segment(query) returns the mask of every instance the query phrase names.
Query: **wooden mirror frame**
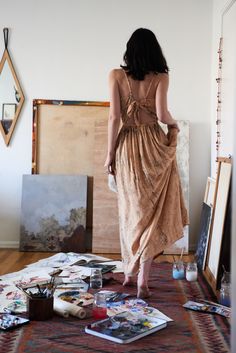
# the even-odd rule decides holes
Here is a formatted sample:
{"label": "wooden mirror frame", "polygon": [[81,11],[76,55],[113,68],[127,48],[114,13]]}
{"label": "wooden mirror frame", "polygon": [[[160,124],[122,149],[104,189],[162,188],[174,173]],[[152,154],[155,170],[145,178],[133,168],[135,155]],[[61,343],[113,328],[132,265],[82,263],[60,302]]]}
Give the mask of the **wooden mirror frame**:
{"label": "wooden mirror frame", "polygon": [[222,241],[224,233],[225,218],[226,214],[227,205],[230,189],[230,179],[229,182],[226,198],[226,202],[225,209],[221,211],[224,212],[223,215],[222,232],[221,237],[219,240],[219,259],[217,265],[217,271],[216,276],[214,276],[210,268],[209,264],[211,249],[212,241],[212,237],[214,226],[215,217],[217,201],[218,194],[219,188],[219,184],[221,172],[221,169],[222,163],[226,163],[230,165],[231,167],[232,163],[232,158],[227,158],[219,157],[217,158],[218,166],[216,182],[214,197],[213,208],[212,213],[212,217],[210,229],[209,239],[207,252],[206,265],[205,270],[202,272],[215,293],[217,296],[217,286],[219,270],[221,250],[222,250]]}
{"label": "wooden mirror frame", "polygon": [[10,142],[17,121],[24,102],[25,98],[21,87],[15,71],[10,57],[9,53],[7,49],[5,49],[0,63],[0,77],[5,63],[7,62],[10,68],[11,72],[16,84],[18,92],[20,93],[20,97],[21,97],[20,101],[17,105],[17,107],[14,118],[12,122],[9,130],[7,134],[2,126],[2,122],[0,122],[0,130],[4,139],[6,146],[8,146]]}

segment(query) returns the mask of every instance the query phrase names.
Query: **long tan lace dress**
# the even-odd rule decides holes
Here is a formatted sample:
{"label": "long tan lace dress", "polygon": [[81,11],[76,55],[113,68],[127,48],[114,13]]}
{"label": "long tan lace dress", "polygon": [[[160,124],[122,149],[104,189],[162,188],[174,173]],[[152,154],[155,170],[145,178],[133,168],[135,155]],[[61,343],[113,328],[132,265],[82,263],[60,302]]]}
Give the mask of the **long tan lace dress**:
{"label": "long tan lace dress", "polygon": [[140,263],[157,256],[167,247],[183,236],[183,228],[188,222],[187,212],[184,204],[176,160],[177,129],[171,128],[167,136],[163,131],[158,123],[155,105],[155,95],[160,76],[156,74],[149,74],[147,79],[149,84],[144,97],[134,97],[133,90],[139,92],[140,81],[134,80],[127,76],[124,70],[117,69],[116,76],[120,95],[122,126],[117,139],[115,163],[117,190],[118,188],[118,200],[121,248],[125,274],[133,275],[138,272]]}

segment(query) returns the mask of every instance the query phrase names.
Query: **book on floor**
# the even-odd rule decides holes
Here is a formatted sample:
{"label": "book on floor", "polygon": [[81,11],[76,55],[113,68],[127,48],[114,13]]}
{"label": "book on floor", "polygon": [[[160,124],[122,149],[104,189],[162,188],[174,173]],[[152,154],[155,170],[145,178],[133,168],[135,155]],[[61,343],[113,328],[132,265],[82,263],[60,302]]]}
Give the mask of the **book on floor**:
{"label": "book on floor", "polygon": [[128,312],[123,312],[108,318],[91,324],[86,326],[85,331],[86,333],[100,337],[117,343],[126,344],[132,342],[141,338],[145,336],[160,330],[167,326],[167,322],[161,319],[144,315]]}

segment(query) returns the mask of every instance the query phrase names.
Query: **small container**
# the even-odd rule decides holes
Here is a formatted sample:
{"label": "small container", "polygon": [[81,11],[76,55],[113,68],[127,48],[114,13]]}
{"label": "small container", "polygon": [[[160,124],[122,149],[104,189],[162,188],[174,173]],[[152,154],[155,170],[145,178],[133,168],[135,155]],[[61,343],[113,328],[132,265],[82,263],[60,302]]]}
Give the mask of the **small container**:
{"label": "small container", "polygon": [[226,287],[222,287],[220,290],[220,304],[225,306],[229,307],[231,306],[230,291],[230,286]]}
{"label": "small container", "polygon": [[220,304],[230,307],[231,305],[231,289],[230,276],[230,272],[226,272],[226,270],[223,274],[221,281],[220,298]]}
{"label": "small container", "polygon": [[230,285],[231,282],[230,277],[230,272],[224,271],[223,275],[222,276],[221,283],[221,287],[226,285],[226,286]]}
{"label": "small container", "polygon": [[172,271],[172,275],[174,279],[184,279],[185,277],[185,272],[184,263],[181,261],[176,261],[178,262],[174,262],[173,265]]}
{"label": "small container", "polygon": [[192,263],[188,263],[186,269],[186,279],[191,282],[192,281],[197,281],[198,273],[197,263],[195,262],[190,262]]}
{"label": "small container", "polygon": [[95,319],[99,319],[97,320],[103,319],[107,317],[107,311],[106,298],[105,294],[99,292],[94,295],[93,312],[92,310],[93,318]]}
{"label": "small container", "polygon": [[94,290],[103,288],[102,287],[102,273],[100,268],[93,268],[91,269],[90,282],[90,288]]}
{"label": "small container", "polygon": [[41,321],[47,320],[52,318],[54,313],[53,306],[53,296],[49,297],[41,298],[27,298],[27,307],[28,317],[30,320]]}

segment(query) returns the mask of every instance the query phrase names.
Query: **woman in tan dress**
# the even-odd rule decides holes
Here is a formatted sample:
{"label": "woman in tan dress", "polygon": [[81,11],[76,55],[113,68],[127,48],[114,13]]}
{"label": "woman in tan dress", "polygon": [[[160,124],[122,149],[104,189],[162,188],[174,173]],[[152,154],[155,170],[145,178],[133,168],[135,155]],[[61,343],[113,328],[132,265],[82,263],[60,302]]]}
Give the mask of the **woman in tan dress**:
{"label": "woman in tan dress", "polygon": [[[127,44],[127,48],[124,56],[125,66],[112,70],[109,77],[110,97],[110,110],[108,128],[108,151],[105,166],[110,173],[115,175],[118,193],[118,199],[121,247],[125,278],[123,285],[131,285],[136,284],[136,275],[138,275],[137,282],[137,297],[144,298],[149,296],[148,279],[152,261],[174,242],[183,236],[183,228],[188,222],[187,212],[184,205],[176,161],[176,153],[177,135],[179,130],[177,121],[172,118],[167,106],[168,74],[168,67],[160,46],[154,34],[149,30],[141,28],[133,33]],[[161,128],[158,121],[168,125],[168,134],[166,135]],[[120,129],[120,119],[123,121]]]}

